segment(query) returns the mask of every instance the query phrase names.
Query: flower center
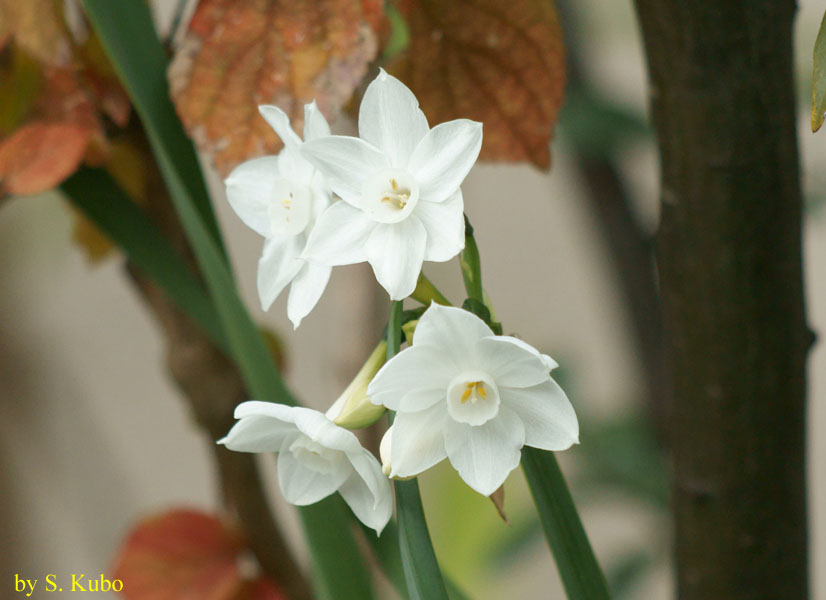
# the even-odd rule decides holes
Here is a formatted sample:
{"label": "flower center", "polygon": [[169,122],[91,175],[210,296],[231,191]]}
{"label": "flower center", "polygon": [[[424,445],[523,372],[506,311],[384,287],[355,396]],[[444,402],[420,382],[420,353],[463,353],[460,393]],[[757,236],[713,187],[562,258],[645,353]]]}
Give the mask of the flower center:
{"label": "flower center", "polygon": [[385,169],[372,175],[365,180],[362,187],[362,209],[377,222],[386,223],[396,223],[405,219],[414,210],[419,198],[419,188],[413,177],[407,171],[400,169]]}
{"label": "flower center", "polygon": [[452,381],[448,387],[447,394],[447,406],[449,415],[456,421],[476,426],[484,424],[498,414],[500,399],[498,389],[493,379],[485,373],[477,371],[470,371],[461,374]]}
{"label": "flower center", "polygon": [[272,233],[278,235],[296,235],[302,233],[308,226],[311,217],[312,191],[306,186],[282,177],[276,177],[272,198],[268,210]]}
{"label": "flower center", "polygon": [[339,470],[343,457],[341,453],[323,446],[305,436],[301,436],[290,445],[289,450],[296,459],[312,470],[319,473],[328,474],[334,473]]}

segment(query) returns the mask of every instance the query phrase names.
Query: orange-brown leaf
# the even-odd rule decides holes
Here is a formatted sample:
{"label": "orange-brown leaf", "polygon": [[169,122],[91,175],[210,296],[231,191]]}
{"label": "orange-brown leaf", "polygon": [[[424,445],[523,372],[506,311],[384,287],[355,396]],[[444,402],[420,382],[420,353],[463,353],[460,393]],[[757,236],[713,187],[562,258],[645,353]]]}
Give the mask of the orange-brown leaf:
{"label": "orange-brown leaf", "polygon": [[123,596],[129,600],[162,600],[182,598],[205,600],[285,600],[276,587],[265,580],[246,581],[239,566],[239,558],[246,550],[243,539],[236,530],[214,516],[190,510],[174,510],[141,522],[127,537],[115,565],[113,577],[123,581]]}
{"label": "orange-brown leaf", "polygon": [[0,42],[12,41],[2,51],[4,55],[0,75],[0,120],[0,135],[7,136],[0,141],[0,193],[31,194],[56,186],[76,169],[82,160],[93,166],[103,165],[110,157],[110,147],[100,115],[105,113],[117,126],[127,126],[130,110],[129,102],[95,36],[90,34],[76,3],[59,0],[0,0]]}
{"label": "orange-brown leaf", "polygon": [[400,7],[409,27],[410,41],[408,49],[388,66],[388,70],[408,85],[418,97],[425,113],[432,124],[461,117],[473,119],[484,123],[484,141],[480,157],[485,160],[528,161],[543,169],[550,165],[549,145],[551,133],[562,101],[565,76],[563,44],[559,22],[551,0],[455,0],[448,2],[433,0],[402,0]]}
{"label": "orange-brown leaf", "polygon": [[82,160],[92,133],[87,127],[70,123],[50,123],[39,121],[30,123],[20,128],[12,135],[0,142],[0,186],[5,193],[19,195],[35,194],[53,188],[74,172]]}
{"label": "orange-brown leaf", "polygon": [[303,104],[316,99],[323,113],[330,116],[336,113],[352,94],[378,50],[377,27],[381,17],[381,2],[377,0],[251,0],[247,2],[228,0],[201,0],[189,26],[188,32],[170,67],[169,76],[173,99],[180,117],[200,148],[212,153],[215,164],[223,173],[249,157],[277,151],[281,143],[256,111],[259,104],[275,104],[290,115],[294,128],[300,131],[303,121]]}

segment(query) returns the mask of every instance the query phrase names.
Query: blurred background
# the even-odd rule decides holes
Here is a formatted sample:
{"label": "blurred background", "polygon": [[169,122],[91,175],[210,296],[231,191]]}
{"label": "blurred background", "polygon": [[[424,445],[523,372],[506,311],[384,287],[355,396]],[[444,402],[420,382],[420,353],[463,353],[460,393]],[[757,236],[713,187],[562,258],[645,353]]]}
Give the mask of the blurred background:
{"label": "blurred background", "polygon": [[[628,282],[619,257],[604,235],[598,195],[611,182],[587,166],[597,160],[615,168],[643,236],[653,235],[658,221],[658,169],[656,151],[647,124],[645,67],[632,3],[585,0],[560,4],[569,53],[576,62],[552,150],[553,169],[547,174],[528,166],[476,165],[462,188],[482,255],[485,284],[507,333],[516,333],[560,362],[559,378],[582,419],[581,445],[560,456],[591,539],[618,598],[672,598],[666,461],[660,451],[647,397],[657,382],[638,337],[646,321],[627,309]],[[107,573],[125,535],[138,519],[179,505],[214,510],[218,497],[205,436],[198,430],[166,371],[163,338],[152,316],[131,289],[119,256],[93,268],[72,240],[70,211],[57,193],[8,200],[0,211],[0,536],[1,598],[15,575],[39,577],[46,573]],[[217,211],[244,299],[256,319],[278,331],[287,350],[287,379],[298,396],[310,406],[325,410],[344,388],[380,334],[386,318],[387,300],[366,265],[337,268],[318,307],[295,333],[286,318],[285,296],[266,314],[261,313],[254,281],[261,239],[240,223],[225,201],[221,181],[205,162]],[[422,476],[424,502],[440,563],[475,598],[564,598],[521,473],[516,470],[505,485],[510,527],[500,521],[489,501],[466,488],[445,465]],[[807,205],[804,248],[809,322],[816,332],[826,327],[826,136],[811,134],[808,123],[812,49],[824,6],[813,0],[800,0],[796,32],[800,148]],[[809,463],[813,598],[826,600],[826,443],[816,432],[826,427],[826,353],[818,343],[809,360]],[[425,265],[425,271],[450,299],[463,298],[458,262]],[[272,501],[297,548],[303,544],[293,510],[279,499],[271,456],[266,460]],[[175,2],[153,1],[159,30],[169,30]],[[342,116],[335,130],[352,134],[354,124]]]}

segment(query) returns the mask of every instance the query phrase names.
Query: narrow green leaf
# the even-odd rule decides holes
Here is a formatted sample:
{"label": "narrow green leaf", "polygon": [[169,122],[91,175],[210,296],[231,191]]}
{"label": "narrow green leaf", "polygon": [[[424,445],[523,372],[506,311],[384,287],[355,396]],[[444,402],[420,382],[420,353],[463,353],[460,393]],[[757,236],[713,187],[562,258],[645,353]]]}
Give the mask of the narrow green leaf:
{"label": "narrow green leaf", "polygon": [[[300,512],[302,522],[312,556],[312,569],[320,597],[326,600],[350,599],[369,600],[374,598],[370,576],[366,569],[358,547],[350,529],[349,509],[337,493],[315,504],[303,507]],[[329,573],[350,573],[348,578],[330,578]],[[374,538],[376,532],[369,530]]]}
{"label": "narrow green leaf", "polygon": [[484,294],[482,285],[480,257],[474,234],[474,229],[465,215],[465,247],[460,254],[460,264],[464,282],[468,297],[478,301],[484,303]]}
{"label": "narrow green leaf", "polygon": [[569,600],[606,600],[610,597],[605,578],[598,564],[585,532],[562,473],[552,452],[525,447],[522,453],[522,465],[538,511],[546,537],[556,562],[558,570]]}
{"label": "narrow green leaf", "polygon": [[95,29],[101,32],[102,41],[144,127],[165,178],[176,177],[179,186],[186,190],[211,239],[225,257],[219,230],[194,147],[185,132],[172,104],[166,77],[167,61],[164,49],[157,37],[151,15],[146,3],[135,0],[122,0],[114,3],[109,0],[83,0],[86,11]]}
{"label": "narrow green leaf", "polygon": [[229,347],[217,313],[203,285],[157,227],[127,195],[105,170],[82,167],[61,185],[61,189],[76,206],[124,252],[131,262],[164,290],[168,296],[208,334],[214,343],[224,351],[229,353]]}
{"label": "narrow green leaf", "polygon": [[[415,478],[407,481],[394,481],[396,500],[399,543],[401,558],[410,600],[447,600],[448,596],[431,541],[424,514],[418,483]],[[402,333],[402,301],[393,301],[387,328],[387,355],[388,361],[399,352]]]}
{"label": "narrow green leaf", "polygon": [[277,372],[265,343],[238,296],[220,244],[218,233],[194,153],[170,102],[165,77],[166,61],[146,3],[140,0],[125,0],[115,3],[105,0],[83,0],[87,13],[137,111],[141,117],[154,154],[157,159],[175,207],[190,242],[227,336],[233,355],[252,394],[259,400],[295,404]]}
{"label": "narrow green leaf", "polygon": [[812,131],[816,132],[823,124],[826,113],[826,12],[821,23],[814,47],[813,58],[812,99],[812,106],[811,123]]}
{"label": "narrow green leaf", "polygon": [[[397,593],[406,600],[409,598],[405,579],[400,550],[398,529],[395,523],[391,521],[385,528],[380,536],[376,536],[374,531],[365,526],[361,527],[365,537],[372,548],[380,564],[382,570],[390,581]],[[466,593],[452,580],[448,574],[443,574],[449,600],[470,600]]]}
{"label": "narrow green leaf", "polygon": [[[296,404],[279,375],[265,342],[239,298],[228,266],[192,145],[186,137],[169,100],[165,76],[166,64],[163,50],[157,37],[147,4],[142,0],[84,0],[86,12],[142,121],[177,212],[192,247],[228,340],[231,352],[249,390],[256,399],[292,405]],[[358,553],[351,555],[352,561],[332,561],[327,555],[314,558],[320,584],[324,590],[335,590],[335,600],[361,600],[372,597],[363,593],[373,588],[364,568],[355,568],[351,562],[358,562]],[[329,509],[330,503],[324,502],[318,505],[301,509],[310,548],[315,552],[331,543],[331,537],[350,548],[355,548],[348,520],[342,511]]]}

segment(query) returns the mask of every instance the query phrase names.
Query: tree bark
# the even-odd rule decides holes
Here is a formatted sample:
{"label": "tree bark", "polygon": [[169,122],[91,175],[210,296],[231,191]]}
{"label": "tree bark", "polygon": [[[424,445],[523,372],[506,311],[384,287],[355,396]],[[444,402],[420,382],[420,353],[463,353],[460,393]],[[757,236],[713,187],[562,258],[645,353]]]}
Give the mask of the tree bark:
{"label": "tree bark", "polygon": [[673,376],[673,404],[668,413],[669,442],[673,457],[675,534],[679,598],[686,600],[808,598],[804,447],[805,361],[812,338],[805,321],[801,258],[801,197],[795,131],[795,104],[792,71],[792,29],[794,0],[697,0],[636,0],[650,74],[652,113],[661,151],[662,219],[657,252],[670,370]]}

